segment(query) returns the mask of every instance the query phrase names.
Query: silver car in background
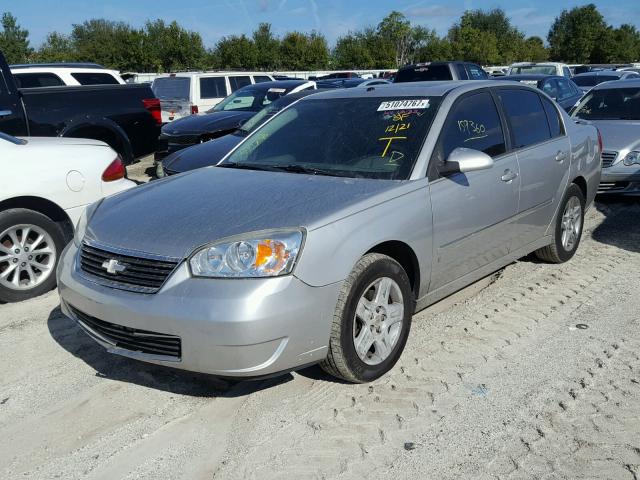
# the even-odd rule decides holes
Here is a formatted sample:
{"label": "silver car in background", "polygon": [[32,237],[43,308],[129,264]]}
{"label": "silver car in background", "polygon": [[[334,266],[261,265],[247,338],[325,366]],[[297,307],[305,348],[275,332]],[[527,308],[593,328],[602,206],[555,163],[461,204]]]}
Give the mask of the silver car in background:
{"label": "silver car in background", "polygon": [[572,77],[573,82],[584,92],[588,91],[593,87],[602,83],[612,81],[625,80],[640,79],[640,74],[634,71],[616,70],[601,70],[579,74]]}
{"label": "silver car in background", "polygon": [[534,250],[546,262],[567,262],[579,246],[585,210],[593,201],[600,178],[600,152],[596,128],[575,122],[541,91],[511,82],[478,81],[407,83],[361,89],[342,89],[305,97],[280,112],[240,143],[220,164],[142,186],[88,207],[57,271],[62,308],[90,337],[113,353],[168,366],[225,376],[252,377],[274,374],[317,363],[334,376],[353,382],[368,382],[381,376],[396,363],[408,338],[412,314]]}
{"label": "silver car in background", "polygon": [[636,195],[640,194],[640,79],[635,80],[624,80],[605,83],[595,86],[578,104],[572,113],[572,117],[587,120],[598,128],[602,137],[603,146],[602,159],[602,177],[598,192],[604,194],[627,194]]}

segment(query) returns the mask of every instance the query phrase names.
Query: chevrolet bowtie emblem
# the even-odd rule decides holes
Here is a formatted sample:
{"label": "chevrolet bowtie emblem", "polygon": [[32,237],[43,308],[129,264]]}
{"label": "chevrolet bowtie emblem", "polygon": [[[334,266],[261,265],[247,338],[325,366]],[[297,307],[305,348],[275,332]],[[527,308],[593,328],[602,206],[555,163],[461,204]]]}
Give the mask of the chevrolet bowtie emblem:
{"label": "chevrolet bowtie emblem", "polygon": [[106,269],[107,273],[112,274],[114,274],[122,272],[126,269],[125,265],[118,263],[120,262],[116,259],[111,259],[106,261],[102,263],[102,268]]}

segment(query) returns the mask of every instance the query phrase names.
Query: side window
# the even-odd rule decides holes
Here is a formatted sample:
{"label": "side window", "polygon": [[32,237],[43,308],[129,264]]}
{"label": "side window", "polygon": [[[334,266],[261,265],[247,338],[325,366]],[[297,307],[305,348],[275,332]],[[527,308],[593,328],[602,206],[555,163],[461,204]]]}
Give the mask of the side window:
{"label": "side window", "polygon": [[533,144],[545,141],[551,138],[547,117],[542,104],[540,96],[534,92],[521,89],[505,89],[498,91],[512,129],[514,148],[523,148]]}
{"label": "side window", "polygon": [[473,64],[467,64],[468,69],[470,74],[470,78],[474,80],[478,80],[487,79],[488,77],[486,73],[482,68],[477,65]]}
{"label": "side window", "polygon": [[18,74],[14,74],[14,80],[18,88],[31,88],[55,86],[63,86],[64,82],[56,75],[52,73],[22,73]]}
{"label": "side window", "polygon": [[492,97],[487,91],[461,98],[452,108],[445,123],[436,152],[440,162],[445,161],[454,149],[461,147],[479,150],[493,157],[504,153],[506,149],[503,131],[498,112]]}
{"label": "side window", "polygon": [[571,73],[568,67],[563,67],[563,76],[568,77],[566,78],[571,78]]}
{"label": "side window", "polygon": [[229,76],[229,80],[231,88],[231,92],[233,92],[243,87],[251,84],[251,80],[249,76]]}
{"label": "side window", "polygon": [[255,75],[253,78],[255,83],[260,83],[272,81],[268,76]]}
{"label": "side window", "polygon": [[555,79],[552,79],[544,81],[542,88],[543,92],[544,92],[552,98],[556,99],[557,98],[558,98],[559,93],[557,81]]}
{"label": "side window", "polygon": [[70,75],[82,85],[96,85],[117,84],[119,83],[116,78],[111,75],[107,73],[93,72],[81,73],[77,72]]}
{"label": "side window", "polygon": [[542,105],[547,116],[547,122],[549,122],[549,129],[551,132],[551,137],[554,138],[564,134],[564,127],[560,118],[560,115],[555,105],[544,97],[541,97]]}
{"label": "side window", "polygon": [[469,78],[465,69],[464,64],[458,63],[459,64],[455,64],[455,66],[457,74],[459,80],[465,80],[469,79]]}
{"label": "side window", "polygon": [[559,89],[559,93],[558,100],[563,100],[573,96],[573,93],[568,80],[562,79],[557,80],[557,81]]}
{"label": "side window", "polygon": [[225,81],[225,77],[202,77],[199,79],[200,87],[200,98],[203,99],[219,98],[223,98],[227,96]]}

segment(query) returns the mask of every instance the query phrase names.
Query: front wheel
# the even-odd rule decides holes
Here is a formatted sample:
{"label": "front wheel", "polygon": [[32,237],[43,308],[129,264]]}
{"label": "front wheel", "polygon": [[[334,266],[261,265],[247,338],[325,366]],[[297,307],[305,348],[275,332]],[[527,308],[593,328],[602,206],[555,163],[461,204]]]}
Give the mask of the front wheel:
{"label": "front wheel", "polygon": [[539,259],[553,263],[562,263],[571,259],[577,250],[581,239],[584,221],[584,216],[585,198],[580,188],[576,184],[571,184],[566,193],[560,206],[559,213],[556,219],[556,223],[553,238],[553,242],[549,245],[540,249],[535,252]]}
{"label": "front wheel", "polygon": [[10,209],[0,213],[0,302],[15,302],[25,300],[43,294],[55,287],[56,282],[55,271],[59,256],[65,244],[63,232],[58,225],[46,216],[35,211],[24,209]]}
{"label": "front wheel", "polygon": [[395,365],[403,350],[409,333],[414,304],[411,287],[407,274],[399,263],[387,256],[379,254],[367,254],[359,260],[345,282],[340,294],[332,326],[328,356],[320,365],[324,370],[334,376],[355,383],[361,383],[374,380],[382,376]]}

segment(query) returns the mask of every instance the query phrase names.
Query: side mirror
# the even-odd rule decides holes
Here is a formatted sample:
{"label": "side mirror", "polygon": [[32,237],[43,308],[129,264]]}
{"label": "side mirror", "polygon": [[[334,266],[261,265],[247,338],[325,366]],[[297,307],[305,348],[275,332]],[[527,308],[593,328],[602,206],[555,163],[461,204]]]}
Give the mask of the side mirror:
{"label": "side mirror", "polygon": [[459,172],[463,173],[488,169],[492,168],[494,163],[492,158],[488,155],[480,151],[472,149],[459,147],[453,150],[442,166],[439,169],[440,173],[455,173]]}

